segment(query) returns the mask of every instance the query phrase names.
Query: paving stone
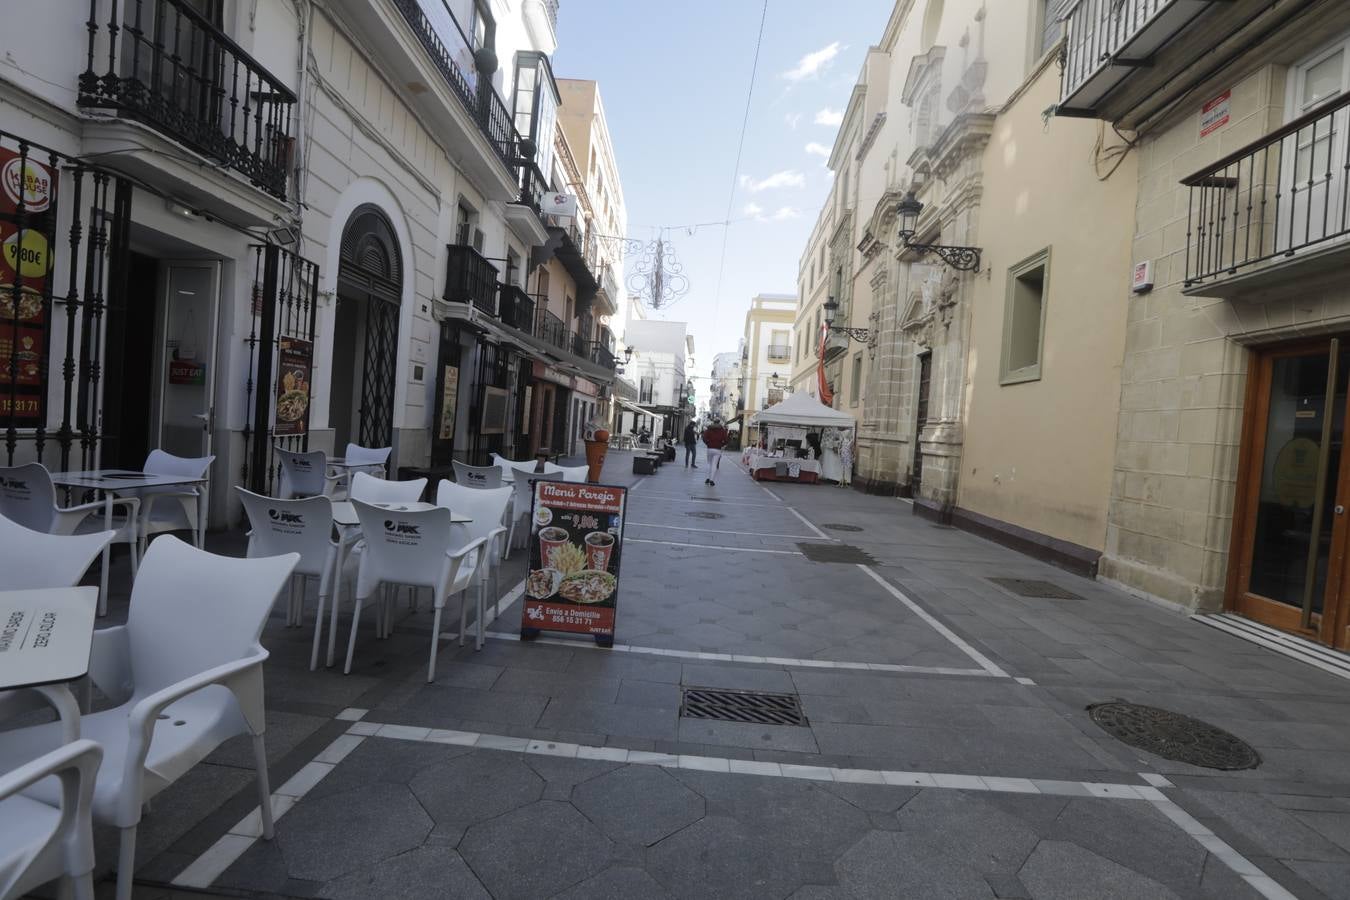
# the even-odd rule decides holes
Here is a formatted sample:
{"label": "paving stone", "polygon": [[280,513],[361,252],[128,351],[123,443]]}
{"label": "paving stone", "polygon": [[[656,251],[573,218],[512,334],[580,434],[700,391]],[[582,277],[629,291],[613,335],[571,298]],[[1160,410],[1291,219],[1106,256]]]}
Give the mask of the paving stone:
{"label": "paving stone", "polygon": [[614,705],[613,703],[598,703],[555,698],[548,701],[548,707],[538,719],[539,728],[594,732],[624,738],[643,738],[651,740],[674,740],[678,738],[678,710]]}
{"label": "paving stone", "polygon": [[1281,863],[1309,884],[1332,900],[1350,900],[1350,864],[1302,860],[1281,860]]}
{"label": "paving stone", "polygon": [[820,750],[810,728],[801,727],[751,724],[702,719],[680,718],[678,724],[678,739],[685,742],[717,745],[721,744],[758,750],[769,749],[814,753]]}
{"label": "paving stone", "polygon": [[579,785],[572,793],[572,803],[614,841],[649,846],[702,817],[705,811],[704,799],[670,774],[666,769],[654,766],[627,766]]}
{"label": "paving stone", "polygon": [[377,781],[405,785],[419,772],[428,767],[445,762],[474,751],[471,747],[424,742],[367,738],[311,789],[305,799],[310,799],[343,792]]}
{"label": "paving stone", "polygon": [[[265,714],[266,724],[264,742],[269,765],[278,762],[301,742],[331,720],[323,717],[282,712],[268,707]],[[228,765],[251,770],[255,767],[252,739],[245,734],[226,741],[206,758],[206,762],[221,765]]]}
{"label": "paving stone", "polygon": [[469,828],[459,848],[461,854],[493,896],[527,899],[549,897],[595,876],[612,863],[615,845],[570,804],[547,801],[539,801]]}
{"label": "paving stone", "polygon": [[555,900],[639,900],[663,900],[672,896],[643,869],[633,866],[615,866],[555,896]]}
{"label": "paving stone", "polygon": [[575,786],[606,774],[619,767],[621,763],[605,761],[569,758],[532,754],[527,754],[521,758],[535,773],[545,780],[547,788],[558,788],[568,796]]}
{"label": "paving stone", "polygon": [[703,899],[709,896],[709,886],[715,885],[719,900],[738,900],[742,898],[781,898],[804,884],[818,884],[829,872],[830,854],[817,847],[802,848],[783,844],[768,823],[750,825],[727,817],[707,816],[661,841],[649,850],[647,871],[675,897]]}
{"label": "paving stone", "polygon": [[1075,844],[1059,841],[1041,841],[1016,875],[1038,900],[1081,900],[1087,896],[1103,900],[1167,900],[1178,897],[1175,893],[1145,875],[1119,865]]}
{"label": "paving stone", "polygon": [[526,763],[524,754],[487,750],[476,751],[422,769],[409,781],[409,788],[440,829],[463,828],[535,802],[542,794],[544,782]]}
{"label": "paving stone", "polygon": [[896,814],[901,827],[907,832],[916,847],[928,847],[932,856],[959,846],[961,859],[973,870],[985,874],[1014,872],[1040,840],[1039,834],[1023,821],[986,802],[981,794],[952,790],[925,789],[911,800]]}
{"label": "paving stone", "polygon": [[1200,891],[1203,896],[1215,900],[1261,900],[1262,896],[1254,887],[1211,853],[1206,859],[1200,883]]}
{"label": "paving stone", "polygon": [[[156,855],[172,847],[199,852],[215,840],[215,836],[205,839],[191,833],[195,825],[210,815],[226,800],[242,791],[249,791],[250,798],[257,798],[255,776],[251,766],[248,770],[227,766],[204,764],[193,768],[152,802],[150,814],[144,816],[137,830],[137,869],[142,869],[152,861]],[[108,829],[97,836],[97,860],[116,863],[119,839],[114,829]]]}
{"label": "paving stone", "polygon": [[436,900],[447,897],[488,900],[491,896],[469,869],[457,852],[446,845],[429,843],[421,847],[379,862],[368,869],[353,873],[323,886],[321,895],[332,900],[369,900],[373,898],[398,898],[402,900]]}
{"label": "paving stone", "polygon": [[928,900],[988,900],[996,895],[980,875],[954,858],[940,853],[933,853],[928,845],[917,843],[912,835],[872,831],[865,835],[839,857],[834,864],[839,883],[847,892],[847,896],[861,900],[889,900],[912,897]]}
{"label": "paving stone", "polygon": [[898,810],[919,793],[920,788],[887,785],[844,783],[836,782],[825,786],[825,789],[862,810],[879,813],[893,813]]}
{"label": "paving stone", "polygon": [[1130,869],[1148,873],[1150,877],[1180,893],[1192,888],[1200,879],[1207,853],[1196,841],[1180,839],[1176,825],[1149,803],[1101,803],[1096,800],[1070,800],[1046,837],[1071,842]]}
{"label": "paving stone", "polygon": [[381,861],[420,846],[432,829],[434,823],[407,787],[395,784],[373,783],[341,793],[300,802],[277,824],[276,841],[286,861],[286,871],[292,877],[316,881],[331,881],[355,871],[368,869]]}
{"label": "paving stone", "polygon": [[1341,862],[1350,862],[1350,855],[1290,814],[1256,795],[1214,791],[1191,791],[1190,793],[1221,820],[1267,854],[1279,858]]}

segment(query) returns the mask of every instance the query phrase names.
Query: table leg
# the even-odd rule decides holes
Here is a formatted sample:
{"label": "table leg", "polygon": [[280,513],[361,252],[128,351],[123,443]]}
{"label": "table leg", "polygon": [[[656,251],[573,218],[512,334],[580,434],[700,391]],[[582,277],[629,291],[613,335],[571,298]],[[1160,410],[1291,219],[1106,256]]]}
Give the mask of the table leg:
{"label": "table leg", "polygon": [[[111,543],[104,545],[102,553],[100,590],[97,614],[101,617],[107,615],[109,582],[109,572]],[[105,512],[105,530],[113,530],[113,492],[104,490]]]}
{"label": "table leg", "polygon": [[49,702],[57,713],[62,724],[63,740],[68,743],[78,740],[80,732],[80,711],[74,696],[66,684],[51,684],[33,688]]}

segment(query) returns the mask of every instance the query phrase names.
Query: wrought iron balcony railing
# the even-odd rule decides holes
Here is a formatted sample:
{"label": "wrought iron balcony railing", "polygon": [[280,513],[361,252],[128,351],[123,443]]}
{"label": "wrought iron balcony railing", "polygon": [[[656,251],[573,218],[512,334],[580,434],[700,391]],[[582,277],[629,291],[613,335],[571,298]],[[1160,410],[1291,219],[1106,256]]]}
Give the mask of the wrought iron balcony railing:
{"label": "wrought iron balcony railing", "polygon": [[1185,287],[1193,287],[1277,259],[1295,257],[1300,251],[1325,248],[1350,236],[1350,94],[1333,100],[1181,181],[1189,190]]}
{"label": "wrought iron balcony railing", "polygon": [[591,360],[595,363],[611,370],[616,369],[616,360],[612,350],[599,340],[592,343]]}
{"label": "wrought iron balcony railing", "polygon": [[100,0],[90,0],[86,70],[79,77],[78,104],[84,107],[113,109],[147,124],[171,138],[239,172],[267,193],[285,200],[288,172],[292,159],[292,111],[296,95],[185,0],[145,0],[111,5],[106,23],[99,21]]}
{"label": "wrought iron balcony railing", "polygon": [[570,332],[570,342],[572,354],[583,359],[589,359],[591,341],[587,340],[581,332]]}
{"label": "wrought iron balcony railing", "polygon": [[613,264],[603,264],[599,270],[599,282],[602,289],[610,299],[612,304],[617,304],[619,291],[618,280],[615,274]]}
{"label": "wrought iron balcony railing", "polygon": [[790,358],[790,346],[785,344],[771,344],[768,348],[768,358],[775,361],[782,360],[786,360]]}
{"label": "wrought iron balcony railing", "polygon": [[535,300],[518,286],[500,283],[498,298],[498,315],[502,323],[527,334],[533,333],[533,328],[535,317]]}
{"label": "wrought iron balcony railing", "polygon": [[454,244],[447,247],[447,274],[444,297],[447,302],[471,304],[487,314],[496,316],[497,280],[498,270],[471,246]]}
{"label": "wrought iron balcony railing", "polygon": [[544,308],[540,308],[536,315],[534,334],[538,338],[561,350],[566,349],[568,345],[568,332],[561,319]]}
{"label": "wrought iron balcony railing", "polygon": [[479,78],[475,57],[480,48],[468,37],[444,0],[392,0],[412,28],[430,59],[504,163],[512,168],[516,134],[509,111],[488,80]]}
{"label": "wrought iron balcony railing", "polygon": [[520,186],[519,203],[529,207],[537,214],[542,214],[542,196],[548,187],[547,180],[537,165],[530,163],[520,166]]}

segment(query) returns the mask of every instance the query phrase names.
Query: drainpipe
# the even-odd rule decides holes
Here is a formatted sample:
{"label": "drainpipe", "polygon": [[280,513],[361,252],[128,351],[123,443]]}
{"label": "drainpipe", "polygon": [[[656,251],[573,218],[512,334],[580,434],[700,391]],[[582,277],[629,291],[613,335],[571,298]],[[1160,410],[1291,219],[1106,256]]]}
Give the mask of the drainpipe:
{"label": "drainpipe", "polygon": [[302,198],[307,154],[306,133],[308,73],[308,60],[315,8],[313,0],[293,0],[299,25],[297,66],[295,158],[292,173],[292,223],[297,232],[297,253],[303,256],[304,239],[303,226],[304,203]]}

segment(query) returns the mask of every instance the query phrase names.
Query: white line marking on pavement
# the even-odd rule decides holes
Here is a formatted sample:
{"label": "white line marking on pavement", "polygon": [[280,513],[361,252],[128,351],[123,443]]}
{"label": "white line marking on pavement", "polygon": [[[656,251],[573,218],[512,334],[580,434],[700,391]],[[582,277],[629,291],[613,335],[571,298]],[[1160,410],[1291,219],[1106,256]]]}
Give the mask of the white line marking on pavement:
{"label": "white line marking on pavement", "polygon": [[[484,631],[503,612],[522,596],[525,590],[526,582],[522,580],[498,600],[498,603],[484,610]],[[439,636],[443,640],[457,639],[459,635],[457,631],[453,632],[442,631]]]}
{"label": "white line marking on pavement", "polygon": [[720,551],[761,553],[790,555],[802,555],[800,551],[795,551],[753,548],[743,548],[665,541],[631,538],[625,538],[626,543],[635,543],[654,544],[667,546],[690,547]]}
{"label": "white line marking on pavement", "polygon": [[722,501],[733,504],[738,508],[751,508],[782,509],[778,504],[744,502],[734,497],[712,498],[695,498],[688,495],[681,496],[677,495],[647,493],[643,493],[643,499],[648,498],[687,503],[701,503]]}
{"label": "white line marking on pavement", "polygon": [[761,485],[761,490],[762,490],[776,501],[782,503],[782,499],[771,490]]}
{"label": "white line marking on pavement", "polygon": [[713,529],[709,528],[673,526],[663,524],[636,522],[627,522],[627,526],[634,526],[658,528],[687,531],[750,536],[784,538],[809,541],[821,539],[835,541],[835,538],[818,538],[807,535],[793,535],[785,534]]}
{"label": "white line marking on pavement", "polygon": [[639,478],[628,488],[628,492],[630,493],[636,490],[647,478],[647,475]]}
{"label": "white line marking on pavement", "polygon": [[864,572],[940,634],[964,652],[989,673],[998,677],[1009,677],[1007,673],[953,632],[946,626],[866,565],[858,564],[858,568]]}
{"label": "white line marking on pavement", "polygon": [[829,539],[827,535],[794,508],[788,505],[787,509],[818,536],[824,539]]}
{"label": "white line marking on pavement", "polygon": [[[970,668],[917,666],[898,664],[830,661],[826,660],[757,656],[636,646],[617,643],[608,648],[602,648],[592,642],[574,639],[537,637],[531,643],[562,646],[580,650],[598,650],[670,657],[698,661],[727,662],[785,667],[943,675],[971,677],[996,677],[986,670]],[[487,632],[486,637],[499,640],[519,642],[519,633]]]}

